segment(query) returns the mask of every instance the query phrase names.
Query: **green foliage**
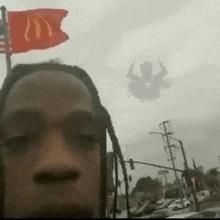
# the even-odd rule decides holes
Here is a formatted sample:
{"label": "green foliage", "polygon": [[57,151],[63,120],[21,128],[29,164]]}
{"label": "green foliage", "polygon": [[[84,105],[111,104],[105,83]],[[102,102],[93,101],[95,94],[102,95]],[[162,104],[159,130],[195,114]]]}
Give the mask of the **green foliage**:
{"label": "green foliage", "polygon": [[213,168],[209,170],[209,175],[213,176],[217,176],[218,172],[218,168]]}
{"label": "green foliage", "polygon": [[203,180],[204,180],[205,185],[211,189],[220,189],[220,184],[218,176],[218,168],[211,168],[204,176]]}
{"label": "green foliage", "polygon": [[160,183],[158,179],[153,179],[149,176],[145,177],[141,177],[137,182],[136,185],[133,189],[131,193],[132,196],[137,192],[151,193],[157,191],[161,190],[160,189]]}
{"label": "green foliage", "polygon": [[167,189],[165,193],[165,198],[169,198],[170,199],[183,197],[183,193],[180,189],[180,185],[181,183],[183,188],[183,184],[180,180],[180,182],[176,180],[174,180],[173,183],[168,183],[166,186]]}
{"label": "green foliage", "polygon": [[178,188],[179,184],[179,181],[175,179],[173,182],[172,186],[177,186]]}
{"label": "green foliage", "polygon": [[169,198],[170,199],[174,198],[178,198],[179,194],[179,192],[178,188],[176,188],[172,189],[166,190],[165,194],[165,198]]}
{"label": "green foliage", "polygon": [[173,186],[172,183],[167,183],[166,186],[168,188]]}

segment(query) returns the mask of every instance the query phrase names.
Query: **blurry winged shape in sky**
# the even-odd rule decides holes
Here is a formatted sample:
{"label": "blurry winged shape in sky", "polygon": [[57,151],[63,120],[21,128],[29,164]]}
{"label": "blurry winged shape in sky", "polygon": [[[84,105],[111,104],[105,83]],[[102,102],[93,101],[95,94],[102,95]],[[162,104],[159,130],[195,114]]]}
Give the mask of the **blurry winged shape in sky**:
{"label": "blurry winged shape in sky", "polygon": [[133,73],[134,71],[134,61],[132,64],[128,72],[127,77],[128,78],[132,80],[129,84],[128,87],[129,92],[135,97],[142,101],[153,101],[157,100],[160,96],[160,89],[165,88],[169,88],[171,84],[170,82],[164,79],[163,79],[168,73],[161,61],[159,60],[161,71],[157,74],[153,76],[152,74],[152,70],[153,66],[152,64],[148,62],[144,62],[140,65],[140,69],[142,74],[142,76],[138,76]]}

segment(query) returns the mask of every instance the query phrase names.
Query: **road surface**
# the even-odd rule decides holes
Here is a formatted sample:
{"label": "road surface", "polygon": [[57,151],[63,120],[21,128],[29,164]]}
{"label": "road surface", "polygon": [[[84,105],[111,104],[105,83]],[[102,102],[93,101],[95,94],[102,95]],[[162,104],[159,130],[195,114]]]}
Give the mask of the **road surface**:
{"label": "road surface", "polygon": [[[127,218],[127,212],[126,211],[122,211],[122,212],[119,216],[119,213],[116,218]],[[174,211],[175,215],[181,214],[184,212],[181,210],[177,210],[179,211]],[[134,217],[137,218],[148,218],[149,216],[150,215],[146,215],[139,217]]]}

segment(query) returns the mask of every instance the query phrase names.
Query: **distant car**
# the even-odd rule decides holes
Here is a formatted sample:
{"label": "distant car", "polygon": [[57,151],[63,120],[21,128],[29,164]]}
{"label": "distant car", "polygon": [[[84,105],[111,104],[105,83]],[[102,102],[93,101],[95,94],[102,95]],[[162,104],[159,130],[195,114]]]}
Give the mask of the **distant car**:
{"label": "distant car", "polygon": [[155,209],[156,211],[157,205],[153,203],[147,203],[145,204],[141,207],[142,208],[135,210],[132,214],[131,212],[132,217],[139,217],[145,215],[151,214]]}
{"label": "distant car", "polygon": [[201,214],[197,212],[188,212],[190,213],[186,213],[175,215],[173,215],[167,218],[176,218],[174,219],[183,218],[202,218],[203,217],[202,214]]}
{"label": "distant car", "polygon": [[130,209],[131,214],[132,213],[136,211],[137,209],[137,207],[134,207]]}
{"label": "distant car", "polygon": [[145,203],[140,206],[142,207],[137,206],[133,208],[130,210],[131,214],[131,216],[136,216],[140,209],[141,208],[148,203]]}
{"label": "distant car", "polygon": [[156,200],[156,204],[161,205],[164,203],[165,199],[163,198],[161,199],[157,201]]}
{"label": "distant car", "polygon": [[201,203],[202,202],[209,200],[211,200],[211,192],[208,190],[204,190],[196,193],[197,201]]}
{"label": "distant car", "polygon": [[149,216],[149,218],[166,218],[170,216],[175,215],[175,214],[176,213],[171,210],[167,208],[166,209],[162,209],[153,211]]}
{"label": "distant car", "polygon": [[217,208],[207,209],[199,212],[202,216],[204,218],[220,218],[220,208],[219,207]]}
{"label": "distant car", "polygon": [[[182,203],[180,199],[174,201],[171,205],[168,206],[169,209],[171,209],[171,210],[179,210],[179,209],[183,209],[185,206],[186,208],[189,208],[191,206],[191,202],[188,200],[186,199],[181,200],[183,201],[183,205],[182,205]],[[183,206],[184,205],[184,207]]]}
{"label": "distant car", "polygon": [[156,208],[158,209],[162,209],[166,208],[176,200],[174,199],[165,199],[163,203]]}
{"label": "distant car", "polygon": [[[120,209],[116,209],[116,213],[119,214],[121,214],[121,210]],[[113,214],[113,207],[111,207],[110,210],[110,214]]]}

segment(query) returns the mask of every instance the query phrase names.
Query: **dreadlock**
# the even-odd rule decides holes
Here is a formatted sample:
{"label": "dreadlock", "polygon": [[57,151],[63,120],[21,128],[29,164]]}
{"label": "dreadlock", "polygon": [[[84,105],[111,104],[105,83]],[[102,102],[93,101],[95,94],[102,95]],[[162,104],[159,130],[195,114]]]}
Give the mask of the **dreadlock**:
{"label": "dreadlock", "polygon": [[[92,80],[88,74],[82,69],[76,66],[65,65],[52,61],[47,62],[32,64],[21,64],[17,65],[12,69],[11,74],[6,77],[3,84],[0,95],[0,115],[1,117],[5,105],[5,101],[10,90],[15,83],[19,80],[28,75],[38,71],[52,70],[61,71],[76,77],[82,81],[87,87],[91,95],[92,99],[92,103],[95,110],[100,112],[106,119],[106,124],[107,130],[113,145],[113,151],[115,156],[119,158],[120,165],[121,165],[124,178],[125,186],[126,204],[127,214],[130,218],[129,197],[129,193],[127,173],[123,157],[120,146],[113,127],[112,122],[110,115],[106,109],[106,108],[102,106],[98,92]],[[117,182],[118,176],[116,180]]]}

